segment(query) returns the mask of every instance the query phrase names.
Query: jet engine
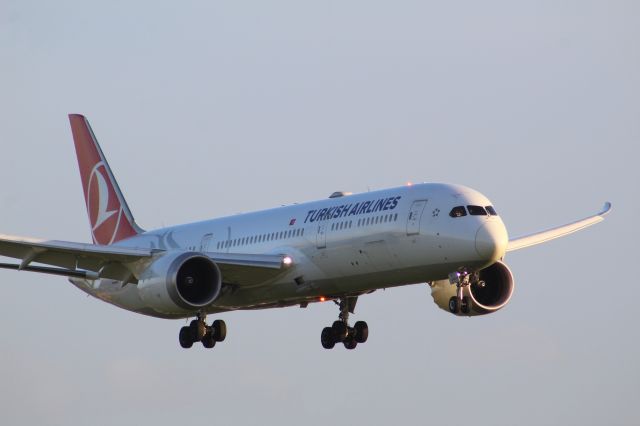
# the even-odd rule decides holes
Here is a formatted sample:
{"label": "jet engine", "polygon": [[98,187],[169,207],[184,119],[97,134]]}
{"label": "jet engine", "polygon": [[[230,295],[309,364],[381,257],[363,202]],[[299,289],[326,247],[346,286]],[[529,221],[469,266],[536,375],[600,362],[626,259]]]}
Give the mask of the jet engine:
{"label": "jet engine", "polygon": [[219,268],[210,258],[200,253],[186,252],[187,253],[166,254],[151,263],[140,275],[137,286],[140,297],[149,307],[158,312],[168,314],[177,314],[196,311],[200,308],[207,306],[214,302],[220,293],[222,285],[222,276]]}
{"label": "jet engine", "polygon": [[450,284],[449,280],[441,280],[430,283],[433,300],[441,309],[463,316],[471,316],[482,315],[494,312],[502,308],[509,302],[514,290],[514,281],[510,269],[502,262],[498,261],[490,266],[479,271],[470,284],[463,287],[463,302],[459,309],[452,310],[452,298],[457,298],[457,286]]}

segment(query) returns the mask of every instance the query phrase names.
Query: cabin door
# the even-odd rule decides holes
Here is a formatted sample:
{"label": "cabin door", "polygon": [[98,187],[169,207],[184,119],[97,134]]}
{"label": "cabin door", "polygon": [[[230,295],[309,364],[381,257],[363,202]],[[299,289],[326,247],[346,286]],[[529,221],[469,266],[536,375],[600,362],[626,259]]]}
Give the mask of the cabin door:
{"label": "cabin door", "polygon": [[319,249],[326,248],[326,239],[327,225],[324,223],[320,224],[318,224],[316,240],[316,247]]}
{"label": "cabin door", "polygon": [[420,224],[423,212],[425,207],[427,203],[427,200],[418,200],[413,202],[410,209],[408,218],[407,223],[407,235],[414,235],[419,234],[420,230]]}

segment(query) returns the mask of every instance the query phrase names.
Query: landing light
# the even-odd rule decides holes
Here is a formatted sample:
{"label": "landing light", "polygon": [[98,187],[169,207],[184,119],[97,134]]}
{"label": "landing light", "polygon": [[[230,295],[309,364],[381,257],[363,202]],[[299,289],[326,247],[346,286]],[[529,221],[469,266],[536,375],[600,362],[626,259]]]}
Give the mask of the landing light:
{"label": "landing light", "polygon": [[323,296],[321,297],[320,298],[320,302],[325,302],[326,300],[327,299]]}
{"label": "landing light", "polygon": [[285,256],[282,261],[285,266],[289,266],[292,265],[293,261],[293,259],[289,256]]}

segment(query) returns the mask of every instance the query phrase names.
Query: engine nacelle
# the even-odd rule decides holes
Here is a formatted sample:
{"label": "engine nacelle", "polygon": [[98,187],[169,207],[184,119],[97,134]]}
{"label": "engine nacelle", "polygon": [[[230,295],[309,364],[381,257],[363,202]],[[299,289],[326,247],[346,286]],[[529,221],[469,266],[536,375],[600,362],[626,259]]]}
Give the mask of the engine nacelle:
{"label": "engine nacelle", "polygon": [[[499,261],[479,272],[479,280],[475,283],[463,288],[463,294],[469,301],[469,313],[460,313],[457,315],[468,316],[483,315],[497,311],[506,305],[512,297],[514,286],[513,276],[506,264]],[[451,285],[448,279],[433,282],[431,286],[432,296],[436,304],[442,309],[451,312],[449,306],[450,299],[457,296],[457,289],[456,285]]]}
{"label": "engine nacelle", "polygon": [[222,285],[222,277],[219,267],[208,257],[200,253],[186,252],[188,253],[167,254],[157,259],[142,272],[137,285],[140,297],[150,308],[163,313],[172,314],[188,312],[193,312],[214,302],[220,293]]}

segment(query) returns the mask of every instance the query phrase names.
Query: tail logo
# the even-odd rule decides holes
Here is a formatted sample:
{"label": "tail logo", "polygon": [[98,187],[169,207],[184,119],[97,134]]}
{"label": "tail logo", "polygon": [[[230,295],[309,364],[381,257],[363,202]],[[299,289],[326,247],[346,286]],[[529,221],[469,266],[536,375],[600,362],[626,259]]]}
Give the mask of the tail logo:
{"label": "tail logo", "polygon": [[110,244],[114,239],[119,227],[121,212],[121,206],[109,182],[109,177],[104,162],[100,161],[93,168],[91,172],[88,184],[86,201],[89,214],[94,242],[101,244]]}

